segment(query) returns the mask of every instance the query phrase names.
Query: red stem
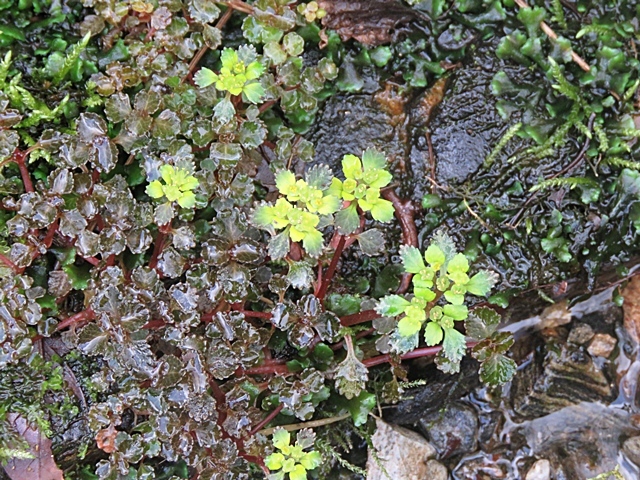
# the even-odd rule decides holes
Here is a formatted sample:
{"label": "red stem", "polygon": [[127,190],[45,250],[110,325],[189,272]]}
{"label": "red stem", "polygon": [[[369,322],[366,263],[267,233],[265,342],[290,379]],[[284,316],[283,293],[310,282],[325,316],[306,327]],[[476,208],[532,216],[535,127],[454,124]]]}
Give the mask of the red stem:
{"label": "red stem", "polygon": [[367,322],[373,320],[377,318],[381,318],[381,315],[374,310],[367,310],[354,314],[344,316],[339,318],[342,325],[346,327],[355,325]]}
{"label": "red stem", "polygon": [[241,313],[247,317],[256,318],[271,319],[273,315],[269,312],[264,312],[245,310],[238,310],[239,313]]}
{"label": "red stem", "polygon": [[26,152],[23,152],[18,149],[16,149],[13,154],[11,160],[17,164],[19,169],[24,186],[26,192],[35,192],[34,187],[27,167],[25,162]]}
{"label": "red stem", "polygon": [[340,235],[340,238],[328,269],[326,274],[322,280],[322,284],[319,290],[317,297],[322,302],[326,294],[329,286],[336,270],[338,262],[340,258],[344,248],[346,239],[344,235]]}
{"label": "red stem", "polygon": [[281,412],[284,407],[284,404],[280,404],[252,429],[249,433],[249,435],[253,436],[265,426],[272,420]]}
{"label": "red stem", "polygon": [[[436,346],[430,347],[419,348],[400,356],[400,360],[405,360],[429,356],[434,356],[442,350],[442,346]],[[378,365],[390,362],[392,358],[390,354],[385,354],[364,360],[363,364],[369,368]],[[478,342],[467,342],[466,347],[471,348],[475,346]]]}
{"label": "red stem", "polygon": [[[407,245],[418,247],[418,235],[414,217],[415,209],[413,203],[409,200],[405,202],[401,200],[393,189],[389,189],[382,192],[382,196],[387,200],[391,201],[395,210],[395,214],[399,221],[402,229],[403,243]],[[408,273],[404,273],[402,277],[400,285],[396,292],[398,294],[405,293],[408,289],[411,283],[412,274]]]}
{"label": "red stem", "polygon": [[244,374],[247,375],[257,375],[280,374],[290,373],[287,365],[276,364],[274,365],[266,365],[248,368],[249,369],[238,369],[237,373],[240,375]]}
{"label": "red stem", "polygon": [[164,244],[166,233],[160,228],[154,242],[154,249],[151,257],[149,261],[149,267],[152,269],[156,269],[158,261],[158,259],[162,252],[164,248]]}
{"label": "red stem", "polygon": [[86,321],[91,320],[95,318],[95,312],[90,308],[86,309],[69,317],[68,317],[57,325],[56,331],[59,331],[70,326]]}

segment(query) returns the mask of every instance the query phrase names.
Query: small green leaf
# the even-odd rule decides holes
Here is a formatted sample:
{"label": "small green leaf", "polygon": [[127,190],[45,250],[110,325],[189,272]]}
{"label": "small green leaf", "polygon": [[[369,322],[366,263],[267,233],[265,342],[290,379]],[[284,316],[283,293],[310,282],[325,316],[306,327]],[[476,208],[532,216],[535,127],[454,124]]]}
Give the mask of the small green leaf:
{"label": "small green leaf", "polygon": [[448,304],[443,307],[444,314],[458,321],[466,319],[468,315],[468,308],[464,305],[454,305]]}
{"label": "small green leaf", "polygon": [[483,362],[480,367],[479,374],[482,382],[491,385],[501,385],[511,380],[515,374],[517,369],[517,365],[515,361],[502,354],[493,354]]}
{"label": "small green leaf", "polygon": [[427,323],[425,330],[424,337],[426,342],[428,346],[432,346],[437,345],[442,341],[443,337],[443,331],[441,327],[435,322],[431,321]]}
{"label": "small green leaf", "polygon": [[302,241],[303,246],[305,250],[310,256],[314,257],[318,257],[322,252],[323,246],[323,238],[322,233],[316,230],[313,230],[306,233]]}
{"label": "small green leaf", "polygon": [[198,71],[194,77],[194,81],[199,87],[204,88],[210,86],[218,80],[218,75],[211,70],[207,68],[203,68]]}
{"label": "small green leaf", "polygon": [[422,326],[422,322],[415,318],[406,316],[398,322],[398,333],[403,337],[410,337],[414,335],[419,332]]}
{"label": "small green leaf", "polygon": [[286,230],[271,238],[268,247],[268,253],[272,260],[276,260],[284,258],[288,253],[290,248],[288,231]]}
{"label": "small green leaf", "polygon": [[484,307],[475,309],[471,312],[465,322],[466,335],[475,340],[482,340],[491,337],[497,329],[501,319],[500,314],[489,308]]}
{"label": "small green leaf", "polygon": [[370,256],[381,254],[384,250],[385,247],[384,236],[380,230],[376,229],[369,229],[357,235],[358,243],[363,254]]}
{"label": "small green leaf", "polygon": [[371,206],[371,214],[374,219],[382,223],[386,223],[390,222],[393,218],[395,211],[393,205],[390,201],[383,199],[379,199]]}
{"label": "small green leaf", "polygon": [[498,280],[497,274],[486,270],[482,270],[473,276],[465,286],[468,292],[474,295],[481,296],[487,296]]}
{"label": "small green leaf", "polygon": [[412,304],[402,297],[398,295],[387,295],[381,299],[376,306],[376,310],[379,314],[383,315],[396,316],[404,313],[406,307]]}
{"label": "small green leaf", "polygon": [[406,272],[417,274],[426,267],[423,260],[422,255],[419,249],[413,246],[406,245],[402,245],[399,252]]}
{"label": "small green leaf", "polygon": [[164,196],[163,189],[163,187],[160,181],[156,180],[152,182],[146,187],[146,193],[152,198],[160,198]]}
{"label": "small green leaf", "polygon": [[459,363],[463,357],[466,349],[466,344],[464,335],[452,328],[444,329],[444,335],[443,348],[444,356],[453,363]]}
{"label": "small green leaf", "polygon": [[445,262],[445,255],[441,248],[436,245],[432,243],[427,249],[424,256],[426,261],[434,270],[438,270]]}
{"label": "small green leaf", "polygon": [[469,264],[467,259],[463,253],[457,253],[450,261],[447,266],[447,271],[450,273],[466,273],[469,269]]}
{"label": "small green leaf", "polygon": [[232,103],[227,97],[221,99],[218,103],[214,108],[214,116],[218,119],[223,123],[227,123],[232,119],[235,114],[235,108]]}
{"label": "small green leaf", "polygon": [[335,216],[335,223],[338,228],[340,233],[344,235],[347,235],[355,232],[360,225],[360,218],[357,211],[355,202],[353,203],[346,208],[338,212]]}
{"label": "small green leaf", "polygon": [[248,102],[255,104],[259,104],[265,94],[265,90],[259,82],[253,82],[244,85],[242,92]]}
{"label": "small green leaf", "polygon": [[271,470],[278,470],[282,468],[285,458],[282,454],[278,452],[274,452],[265,458],[265,466]]}

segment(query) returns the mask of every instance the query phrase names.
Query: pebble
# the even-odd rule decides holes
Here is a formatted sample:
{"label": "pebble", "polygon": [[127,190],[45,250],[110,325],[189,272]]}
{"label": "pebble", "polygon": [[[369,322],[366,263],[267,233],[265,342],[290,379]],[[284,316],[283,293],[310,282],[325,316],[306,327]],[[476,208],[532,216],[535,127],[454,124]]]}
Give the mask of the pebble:
{"label": "pebble", "polygon": [[617,341],[615,338],[610,335],[603,333],[597,333],[593,338],[588,348],[588,352],[593,356],[597,356],[605,358],[608,358],[616,347]]}
{"label": "pebble", "polygon": [[479,426],[476,411],[471,407],[462,403],[452,403],[440,411],[429,413],[420,419],[419,426],[436,450],[440,459],[447,458],[456,455],[475,451],[477,447],[478,430]]}
{"label": "pebble", "polygon": [[570,332],[567,341],[574,344],[579,345],[583,345],[589,342],[595,335],[593,330],[591,326],[585,323],[581,323],[574,326]]}
{"label": "pebble", "polygon": [[426,469],[427,467],[426,474],[423,478],[423,480],[448,480],[448,472],[446,467],[442,464],[437,461],[432,459],[427,462]]}
{"label": "pebble", "polygon": [[541,459],[536,461],[526,475],[525,480],[550,480],[551,474],[551,465],[548,459]]}
{"label": "pebble", "polygon": [[381,469],[370,450],[367,462],[367,480],[388,480],[388,478],[401,480],[421,480],[430,479],[428,468],[428,460],[436,455],[436,451],[432,445],[419,434],[410,430],[384,422],[380,419],[376,419],[377,430],[371,439],[380,462],[389,476]]}
{"label": "pebble", "polygon": [[623,444],[623,450],[630,460],[637,465],[640,466],[640,436],[636,436],[627,439]]}

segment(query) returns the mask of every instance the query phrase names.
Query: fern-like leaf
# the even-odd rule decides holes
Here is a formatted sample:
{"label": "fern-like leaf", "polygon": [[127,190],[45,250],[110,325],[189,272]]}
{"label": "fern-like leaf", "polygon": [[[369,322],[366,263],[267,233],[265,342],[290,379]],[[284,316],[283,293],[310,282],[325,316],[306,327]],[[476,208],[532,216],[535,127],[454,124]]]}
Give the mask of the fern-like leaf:
{"label": "fern-like leaf", "polygon": [[72,47],[66,56],[62,66],[51,80],[54,85],[58,85],[67,75],[71,70],[82,53],[87,46],[91,36],[90,32],[87,32],[80,42]]}
{"label": "fern-like leaf", "polygon": [[603,160],[602,163],[608,165],[615,167],[624,168],[628,168],[628,169],[640,171],[640,162],[625,159],[618,157],[610,157]]}
{"label": "fern-like leaf", "polygon": [[496,145],[484,162],[484,167],[487,168],[491,166],[497,157],[504,148],[509,141],[519,132],[522,126],[522,122],[519,122],[514,125],[510,127]]}
{"label": "fern-like leaf", "polygon": [[6,86],[6,81],[9,71],[11,63],[12,52],[13,51],[9,50],[0,64],[0,90],[4,90]]}
{"label": "fern-like leaf", "polygon": [[561,178],[556,178],[545,180],[532,187],[529,192],[534,192],[553,188],[568,187],[569,189],[573,189],[579,186],[585,186],[596,187],[599,185],[593,179],[581,177],[565,177]]}

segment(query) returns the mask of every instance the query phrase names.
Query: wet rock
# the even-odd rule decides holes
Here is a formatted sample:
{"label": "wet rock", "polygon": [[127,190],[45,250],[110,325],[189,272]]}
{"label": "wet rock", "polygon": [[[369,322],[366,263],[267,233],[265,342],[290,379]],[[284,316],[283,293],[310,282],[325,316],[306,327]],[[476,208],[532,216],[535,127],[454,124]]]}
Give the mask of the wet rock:
{"label": "wet rock", "polygon": [[426,378],[430,379],[428,384],[420,387],[409,389],[406,393],[407,400],[403,400],[385,412],[385,420],[402,425],[417,426],[419,421],[427,414],[438,411],[446,404],[464,396],[480,385],[477,371],[478,367],[477,362],[469,358],[464,358],[461,364],[461,372],[456,375],[446,375],[431,365],[432,371],[423,366],[419,366]]}
{"label": "wet rock", "polygon": [[452,403],[440,411],[429,414],[423,417],[419,423],[421,429],[437,451],[439,458],[447,458],[455,455],[474,451],[477,447],[478,420],[476,412],[473,408],[461,403]]}
{"label": "wet rock", "polygon": [[593,338],[588,348],[588,352],[593,356],[597,356],[605,358],[608,358],[616,347],[617,341],[615,338],[610,335],[603,333],[597,333]]}
{"label": "wet rock", "polygon": [[340,171],[340,164],[342,157],[346,154],[361,154],[366,148],[373,147],[381,149],[390,159],[392,163],[396,160],[403,158],[407,155],[405,139],[399,139],[396,130],[390,126],[394,123],[394,117],[386,105],[382,105],[371,95],[357,95],[343,96],[337,95],[328,100],[321,114],[319,115],[313,130],[308,137],[316,145],[314,162],[328,164],[335,172]]}
{"label": "wet rock", "polygon": [[[607,407],[598,403],[584,403],[568,407],[544,417],[527,422],[522,429],[533,454],[546,458],[557,468],[556,477],[570,479],[587,479],[616,467],[621,437],[637,434],[638,429],[633,426],[631,414],[625,410]],[[563,477],[559,476],[561,469]]]}
{"label": "wet rock", "polygon": [[[477,171],[491,151],[492,147],[503,135],[508,126],[501,118],[496,108],[496,99],[491,90],[491,83],[495,74],[503,68],[510,72],[509,68],[495,61],[495,54],[491,50],[496,48],[486,45],[479,48],[474,55],[474,63],[455,72],[453,83],[432,122],[432,140],[437,162],[437,181],[441,184],[455,183],[464,181]],[[524,140],[514,139],[507,145],[506,156],[513,154],[518,148],[525,144]],[[514,76],[524,79],[529,75],[525,68],[521,68]]]}
{"label": "wet rock", "polygon": [[612,380],[614,376],[610,365],[597,366],[591,356],[580,347],[569,344],[563,344],[557,339],[551,339],[528,358],[525,366],[515,377],[510,390],[512,407],[515,413],[526,418],[537,418],[556,411],[562,408],[585,401],[598,401],[608,404],[616,398],[617,390]]}
{"label": "wet rock", "polygon": [[436,460],[429,460],[427,463],[427,468],[425,477],[423,477],[423,480],[448,480],[448,473],[447,468]]}
{"label": "wet rock", "polygon": [[540,316],[540,329],[552,329],[570,323],[572,318],[571,312],[568,308],[567,300],[557,302],[544,309]]}
{"label": "wet rock", "polygon": [[512,453],[509,449],[508,450],[494,451],[490,453],[480,452],[468,456],[462,459],[458,465],[453,469],[452,474],[453,478],[457,480],[522,480],[523,477],[520,476],[514,466],[514,462],[512,462]]}
{"label": "wet rock", "polygon": [[568,337],[567,341],[574,344],[579,345],[583,345],[589,342],[594,336],[594,332],[591,326],[587,324],[583,323],[577,323],[572,329]]}
{"label": "wet rock", "polygon": [[632,462],[639,466],[640,466],[640,436],[637,436],[626,439],[623,445],[623,451]]}
{"label": "wet rock", "polygon": [[534,463],[527,473],[525,480],[550,480],[551,476],[551,465],[548,459],[540,459]]}
{"label": "wet rock", "polygon": [[319,4],[328,14],[321,20],[324,27],[337,31],[343,41],[353,38],[366,45],[374,46],[394,41],[400,31],[406,30],[406,26],[416,19],[417,13],[399,0],[319,0]]}
{"label": "wet rock", "polygon": [[417,433],[401,427],[387,423],[376,418],[376,431],[372,438],[372,442],[380,462],[388,475],[382,470],[370,451],[367,462],[367,480],[403,479],[410,480],[421,480],[429,478],[427,468],[428,460],[436,454],[434,447]]}

